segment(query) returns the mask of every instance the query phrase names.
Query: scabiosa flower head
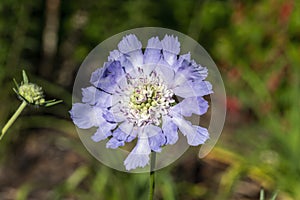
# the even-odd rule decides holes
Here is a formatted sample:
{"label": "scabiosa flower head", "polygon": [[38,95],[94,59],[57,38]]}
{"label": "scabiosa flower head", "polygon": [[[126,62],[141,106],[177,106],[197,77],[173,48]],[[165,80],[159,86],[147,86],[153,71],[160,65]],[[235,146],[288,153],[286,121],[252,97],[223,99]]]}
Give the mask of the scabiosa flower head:
{"label": "scabiosa flower head", "polygon": [[213,92],[211,84],[205,80],[208,74],[207,68],[196,63],[191,57],[190,53],[180,55],[180,44],[177,37],[168,34],[161,40],[157,37],[149,38],[146,49],[142,49],[142,44],[134,34],[128,34],[118,43],[118,49],[111,51],[107,61],[103,66],[92,73],[90,80],[91,86],[82,89],[82,102],[73,104],[70,113],[74,123],[81,129],[97,128],[91,139],[96,142],[107,139],[106,147],[115,149],[135,140],[135,146],[124,161],[125,169],[130,170],[139,167],[144,167],[148,164],[151,151],[160,152],[164,146],[175,144],[178,139],[178,130],[186,137],[189,145],[196,146],[204,143],[209,137],[207,129],[200,126],[194,125],[185,118],[194,115],[201,115],[207,112],[208,102],[202,97]]}

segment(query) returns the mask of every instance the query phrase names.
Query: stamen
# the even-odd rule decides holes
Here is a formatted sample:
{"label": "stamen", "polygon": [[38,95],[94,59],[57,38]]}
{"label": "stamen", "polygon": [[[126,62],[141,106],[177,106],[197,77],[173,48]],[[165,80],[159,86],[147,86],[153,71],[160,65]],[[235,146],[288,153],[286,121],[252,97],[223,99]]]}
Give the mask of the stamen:
{"label": "stamen", "polygon": [[155,71],[151,72],[149,76],[144,75],[143,70],[139,67],[140,76],[136,78],[129,78],[127,91],[131,91],[130,97],[126,100],[124,99],[122,103],[122,112],[127,116],[129,121],[138,126],[143,126],[148,124],[152,124],[159,125],[162,123],[161,116],[168,114],[168,109],[175,101],[173,98],[174,94],[165,84]]}

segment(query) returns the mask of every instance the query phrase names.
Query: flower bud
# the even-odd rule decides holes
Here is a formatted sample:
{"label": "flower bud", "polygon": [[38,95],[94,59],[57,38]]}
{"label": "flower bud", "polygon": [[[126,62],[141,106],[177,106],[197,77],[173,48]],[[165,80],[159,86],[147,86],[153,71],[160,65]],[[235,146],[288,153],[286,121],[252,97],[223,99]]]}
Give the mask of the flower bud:
{"label": "flower bud", "polygon": [[38,105],[44,103],[45,101],[42,88],[35,84],[31,83],[25,83],[18,88],[18,92],[20,96],[28,102],[28,103]]}

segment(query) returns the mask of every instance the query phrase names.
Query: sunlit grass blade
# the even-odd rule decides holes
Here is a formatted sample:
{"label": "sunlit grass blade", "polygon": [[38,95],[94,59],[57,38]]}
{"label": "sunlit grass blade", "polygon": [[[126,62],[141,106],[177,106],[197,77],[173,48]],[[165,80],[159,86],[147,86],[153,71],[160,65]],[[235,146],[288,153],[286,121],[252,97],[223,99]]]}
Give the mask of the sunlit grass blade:
{"label": "sunlit grass blade", "polygon": [[277,196],[278,192],[275,192],[271,198],[271,200],[275,200]]}
{"label": "sunlit grass blade", "polygon": [[264,200],[265,199],[264,196],[264,190],[262,188],[260,191],[260,200]]}

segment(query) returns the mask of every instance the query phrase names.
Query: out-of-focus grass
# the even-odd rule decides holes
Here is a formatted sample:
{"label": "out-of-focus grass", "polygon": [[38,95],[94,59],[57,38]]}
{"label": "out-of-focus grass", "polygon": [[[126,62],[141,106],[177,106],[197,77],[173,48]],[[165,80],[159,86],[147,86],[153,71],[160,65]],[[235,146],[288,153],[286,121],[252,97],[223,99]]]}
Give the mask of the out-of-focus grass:
{"label": "out-of-focus grass", "polygon": [[[228,71],[229,79],[225,78],[229,96],[236,96],[241,106],[240,112],[250,112],[253,117],[248,117],[249,124],[242,127],[252,131],[239,130],[239,125],[231,130],[234,137],[240,137],[245,138],[241,142],[245,146],[244,150],[240,147],[232,148],[236,155],[239,150],[249,161],[242,164],[242,168],[247,168],[251,165],[256,166],[261,172],[272,178],[273,188],[277,188],[288,193],[295,199],[300,198],[299,188],[300,168],[298,156],[300,140],[299,113],[299,77],[300,67],[299,30],[299,19],[299,2],[289,1],[262,1],[256,4],[246,3],[236,4],[230,25],[227,29],[223,29],[218,41],[214,47],[214,53]],[[243,174],[236,170],[226,173],[224,179],[228,182]],[[242,123],[246,125],[247,121]]]}
{"label": "out-of-focus grass", "polygon": [[[266,200],[263,188],[260,192],[260,200]],[[275,200],[277,195],[277,193],[273,194],[273,196],[269,199],[271,200]]]}

